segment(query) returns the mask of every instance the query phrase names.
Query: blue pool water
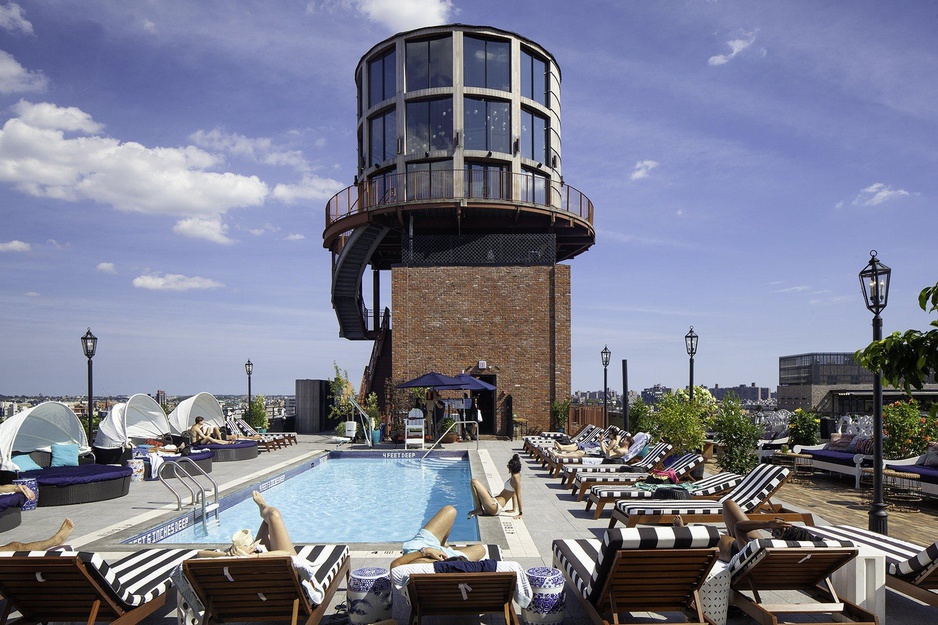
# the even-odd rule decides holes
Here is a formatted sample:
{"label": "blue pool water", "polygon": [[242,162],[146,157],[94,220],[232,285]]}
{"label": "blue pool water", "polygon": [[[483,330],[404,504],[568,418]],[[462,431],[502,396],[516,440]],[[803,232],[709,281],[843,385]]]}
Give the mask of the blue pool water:
{"label": "blue pool water", "polygon": [[[280,509],[292,540],[297,543],[374,543],[401,542],[411,538],[443,505],[450,504],[458,508],[457,520],[449,537],[453,542],[479,540],[477,521],[466,519],[466,514],[473,506],[469,483],[471,476],[468,458],[430,457],[425,459],[334,458],[264,491],[263,495],[268,503]],[[249,498],[219,513],[219,521],[198,522],[164,539],[160,543],[229,543],[233,532],[248,527],[253,535],[259,524],[257,505]]]}

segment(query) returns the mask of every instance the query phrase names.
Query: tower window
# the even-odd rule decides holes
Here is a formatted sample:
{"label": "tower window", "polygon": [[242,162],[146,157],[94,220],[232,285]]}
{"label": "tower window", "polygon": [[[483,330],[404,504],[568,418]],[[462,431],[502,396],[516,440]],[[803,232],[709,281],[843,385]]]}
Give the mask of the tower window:
{"label": "tower window", "polygon": [[412,91],[430,88],[452,86],[452,41],[450,37],[407,42],[405,47],[406,61],[406,91]]}
{"label": "tower window", "polygon": [[378,58],[372,60],[368,63],[369,85],[369,91],[368,96],[369,108],[394,96],[396,92],[396,57],[394,49]]}
{"label": "tower window", "polygon": [[548,106],[547,73],[547,64],[545,60],[522,49],[521,54],[521,95],[531,99],[545,106]]}
{"label": "tower window", "polygon": [[468,198],[511,199],[510,182],[510,174],[508,166],[488,163],[466,162],[466,186]]}
{"label": "tower window", "polygon": [[466,98],[464,105],[464,118],[465,150],[486,150],[505,153],[510,153],[510,104],[504,101],[481,98]]}
{"label": "tower window", "polygon": [[453,198],[453,160],[448,160],[407,164],[407,201],[441,198]]}
{"label": "tower window", "polygon": [[508,41],[491,40],[465,36],[463,40],[464,54],[464,85],[471,87],[481,87],[506,91],[510,91],[510,47]]}
{"label": "tower window", "polygon": [[406,106],[407,146],[408,155],[421,154],[430,151],[440,150],[449,151],[453,150],[453,115],[451,98],[445,98],[432,100],[408,102]]}
{"label": "tower window", "polygon": [[372,117],[369,121],[370,155],[370,161],[365,165],[372,165],[396,157],[396,111],[392,109],[383,114]]}
{"label": "tower window", "polygon": [[520,149],[521,156],[530,159],[543,163],[547,163],[547,154],[548,140],[547,136],[548,120],[544,117],[528,110],[521,110],[521,126]]}

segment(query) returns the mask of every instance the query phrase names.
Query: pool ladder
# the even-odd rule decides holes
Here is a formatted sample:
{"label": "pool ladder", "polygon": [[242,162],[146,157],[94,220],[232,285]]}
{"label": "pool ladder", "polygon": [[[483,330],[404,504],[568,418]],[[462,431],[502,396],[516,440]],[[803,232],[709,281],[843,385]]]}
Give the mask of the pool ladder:
{"label": "pool ladder", "polygon": [[[170,466],[174,476],[190,493],[192,507],[199,506],[197,512],[201,517],[203,524],[207,521],[208,514],[213,513],[216,520],[218,519],[218,487],[216,482],[200,467],[192,459],[183,457],[173,462],[165,462],[159,467],[158,478],[176,497],[177,505],[177,510],[182,510],[181,495],[167,480],[162,473]],[[209,488],[197,479],[197,474],[205,477],[212,484],[213,498],[212,503],[206,503],[206,494]],[[189,469],[195,469],[192,473],[185,467],[191,465]]]}
{"label": "pool ladder", "polygon": [[452,425],[447,430],[441,434],[437,440],[432,443],[421,458],[421,460],[425,459],[430,452],[439,445],[441,440],[455,428],[460,425],[472,424],[476,424],[476,434],[475,438],[476,446],[476,451],[478,451],[479,447],[478,425],[477,421],[473,419],[474,420],[468,420],[454,421]]}

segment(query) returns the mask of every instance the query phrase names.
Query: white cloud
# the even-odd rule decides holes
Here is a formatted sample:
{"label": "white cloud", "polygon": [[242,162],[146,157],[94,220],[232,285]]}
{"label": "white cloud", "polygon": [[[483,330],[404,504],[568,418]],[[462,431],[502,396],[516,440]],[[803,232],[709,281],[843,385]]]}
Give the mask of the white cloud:
{"label": "white cloud", "polygon": [[168,274],[162,275],[158,272],[139,276],[132,281],[133,287],[151,290],[177,291],[200,290],[222,288],[224,284],[207,278],[197,277],[189,277],[179,274]]}
{"label": "white cloud", "polygon": [[71,242],[66,242],[62,243],[54,239],[47,239],[46,243],[59,250],[63,249],[67,249],[71,248]]}
{"label": "white cloud", "polygon": [[38,297],[41,295],[37,292],[33,291],[30,291],[25,294],[28,297]]}
{"label": "white cloud", "polygon": [[0,243],[0,252],[30,252],[31,248],[30,244],[17,240],[13,240],[5,243]]}
{"label": "white cloud", "polygon": [[268,223],[263,226],[258,228],[253,228],[241,227],[237,228],[256,236],[260,236],[268,232],[277,232],[281,229]]}
{"label": "white cloud", "polygon": [[427,26],[445,24],[450,22],[457,11],[453,8],[452,0],[322,0],[318,2],[312,2],[307,5],[307,13],[311,13],[320,8],[330,10],[335,7],[353,11],[372,21],[383,25],[397,32]]}
{"label": "white cloud", "polygon": [[882,183],[875,183],[863,189],[851,203],[855,206],[875,206],[887,201],[902,197],[907,197],[911,195],[909,192],[903,189],[895,189]]}
{"label": "white cloud", "polygon": [[648,160],[644,160],[636,163],[633,171],[630,176],[630,180],[639,180],[648,177],[650,171],[659,165],[658,161]]}
{"label": "white cloud", "polygon": [[327,201],[340,190],[346,186],[341,183],[330,178],[324,178],[314,175],[305,175],[299,184],[277,184],[271,194],[274,198],[289,204],[299,201],[316,201],[323,202]]}
{"label": "white cloud", "polygon": [[773,291],[776,293],[793,293],[809,291],[811,287],[804,285],[797,286],[789,287]]}
{"label": "white cloud", "polygon": [[731,53],[724,55],[714,55],[708,59],[708,64],[714,66],[722,65],[727,63],[752,45],[755,41],[758,30],[743,33],[741,38],[731,40],[726,42],[730,47]]}
{"label": "white cloud", "polygon": [[202,239],[225,245],[233,244],[235,241],[227,236],[228,225],[222,223],[220,218],[200,218],[194,217],[180,220],[173,226],[173,232],[180,235],[190,238]]}
{"label": "white cloud", "polygon": [[21,100],[10,108],[23,123],[33,128],[39,129],[58,130],[88,134],[97,134],[103,131],[104,126],[94,121],[90,115],[75,107],[59,107],[54,104],[44,102],[35,104],[24,100]]}
{"label": "white cloud", "polygon": [[[194,146],[174,148],[150,148],[134,142],[123,142],[96,134],[102,127],[80,109],[56,107],[53,103],[33,104],[23,101],[13,107],[20,116],[9,119],[0,130],[0,181],[7,182],[28,195],[51,198],[69,202],[92,201],[109,205],[121,211],[180,217],[176,231],[191,237],[196,230],[202,231],[202,238],[225,243],[232,242],[224,236],[221,219],[229,209],[261,205],[268,194],[268,186],[257,177],[207,171],[221,162],[217,157]],[[64,130],[86,133],[83,137],[65,138]],[[212,231],[205,234],[208,225]]]}
{"label": "white cloud", "polygon": [[235,133],[229,133],[217,127],[209,131],[198,130],[190,136],[190,140],[200,147],[211,150],[220,151],[236,156],[247,158],[255,162],[270,165],[291,167],[301,171],[309,170],[309,165],[301,151],[288,149],[277,145],[269,138],[251,138]]}
{"label": "white cloud", "polygon": [[0,28],[12,32],[19,32],[30,35],[34,34],[33,27],[31,23],[24,17],[22,9],[17,3],[12,3],[0,6]]}
{"label": "white cloud", "polygon": [[32,72],[26,69],[12,56],[4,51],[0,50],[0,93],[42,92],[48,87],[48,79],[40,72]]}
{"label": "white cloud", "polygon": [[305,235],[298,233],[291,233],[283,239],[289,241],[296,241],[305,240]]}
{"label": "white cloud", "polygon": [[151,34],[158,34],[158,29],[156,25],[152,20],[148,19],[143,19],[143,29],[147,32]]}
{"label": "white cloud", "polygon": [[100,262],[96,267],[96,271],[107,274],[116,274],[117,272],[115,264],[110,262]]}

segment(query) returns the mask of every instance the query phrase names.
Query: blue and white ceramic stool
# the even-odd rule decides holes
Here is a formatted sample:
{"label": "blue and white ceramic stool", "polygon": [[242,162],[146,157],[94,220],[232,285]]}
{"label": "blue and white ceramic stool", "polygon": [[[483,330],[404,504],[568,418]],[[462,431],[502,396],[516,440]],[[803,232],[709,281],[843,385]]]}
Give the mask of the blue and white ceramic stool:
{"label": "blue and white ceramic stool", "polygon": [[347,591],[349,620],[354,625],[366,625],[391,618],[392,612],[392,603],[390,575],[387,569],[378,567],[354,569],[350,574]]}
{"label": "blue and white ceramic stool", "polygon": [[533,592],[533,598],[530,605],[522,610],[522,622],[526,625],[555,625],[563,622],[565,605],[564,578],[562,572],[556,568],[548,567],[534,567],[527,569],[526,573]]}

